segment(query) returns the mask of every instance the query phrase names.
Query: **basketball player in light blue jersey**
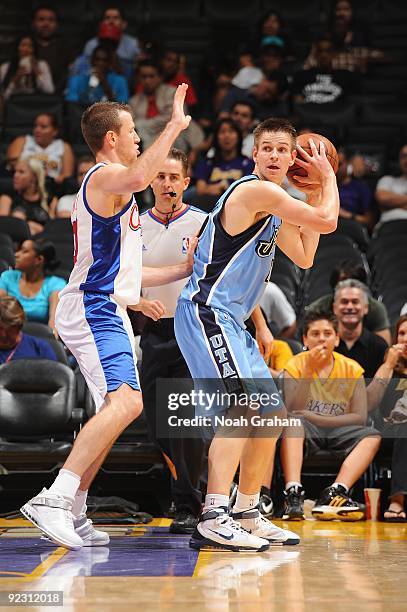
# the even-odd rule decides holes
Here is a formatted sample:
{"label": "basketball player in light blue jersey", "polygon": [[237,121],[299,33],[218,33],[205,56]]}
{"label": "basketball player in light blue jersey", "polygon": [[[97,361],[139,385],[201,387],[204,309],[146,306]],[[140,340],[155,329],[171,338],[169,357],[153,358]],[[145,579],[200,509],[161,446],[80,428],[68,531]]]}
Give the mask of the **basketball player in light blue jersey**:
{"label": "basketball player in light blue jersey", "polygon": [[[188,85],[182,83],[175,92],[171,119],[153,145],[139,157],[139,138],[135,129],[130,107],[113,102],[99,102],[86,109],[82,117],[82,130],[86,141],[96,158],[96,165],[88,171],[75,200],[71,216],[74,238],[74,267],[65,290],[61,292],[56,317],[56,325],[59,335],[77,360],[96,405],[96,415],[86,423],[78,435],[70,454],[51,487],[43,490],[21,508],[21,512],[56,544],[73,549],[85,546],[106,545],[109,541],[109,535],[95,529],[86,515],[86,495],[90,485],[114,442],[120,434],[142,411],[142,400],[137,371],[134,336],[126,309],[143,310],[144,301],[140,299],[140,286],[156,286],[188,277],[191,273],[193,256],[190,250],[184,262],[161,268],[141,267],[142,249],[141,228],[138,209],[133,193],[146,189],[160,169],[174,141],[189,124],[191,117],[184,115],[184,101]],[[157,300],[147,313],[158,319],[165,311]]]}
{"label": "basketball player in light blue jersey", "polygon": [[[308,268],[312,265],[320,234],[333,232],[336,228],[339,208],[339,199],[335,175],[327,159],[323,145],[310,141],[312,155],[297,147],[306,161],[296,160],[307,171],[308,177],[299,178],[307,195],[307,204],[292,198],[280,186],[288,170],[296,158],[296,132],[285,119],[267,119],[254,130],[254,173],[233,183],[221,197],[208,219],[199,239],[191,278],[181,294],[175,317],[176,338],[194,379],[222,379],[225,389],[232,389],[240,379],[244,390],[249,379],[268,379],[268,388],[275,388],[268,369],[254,341],[245,329],[244,321],[248,319],[259,300],[269,279],[276,245],[299,267]],[[274,525],[260,514],[258,507],[261,482],[281,429],[276,425],[270,429],[270,435],[266,437],[252,435],[236,437],[215,435],[209,450],[208,486],[202,515],[189,544],[195,549],[220,548],[236,551],[241,550],[264,551],[271,544],[296,544],[300,541],[297,535]],[[238,494],[230,516],[228,512],[230,485],[240,463]],[[280,404],[273,416],[284,416],[284,407]]]}

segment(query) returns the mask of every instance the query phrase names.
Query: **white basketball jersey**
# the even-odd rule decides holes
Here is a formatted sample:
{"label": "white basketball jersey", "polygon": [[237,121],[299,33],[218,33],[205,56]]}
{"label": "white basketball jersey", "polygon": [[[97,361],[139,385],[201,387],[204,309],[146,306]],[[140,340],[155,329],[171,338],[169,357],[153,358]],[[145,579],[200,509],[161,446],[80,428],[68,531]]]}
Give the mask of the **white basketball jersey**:
{"label": "white basketball jersey", "polygon": [[61,296],[75,291],[85,291],[112,295],[122,305],[137,304],[140,296],[142,257],[142,244],[140,220],[138,209],[134,195],[119,213],[111,217],[105,218],[94,212],[91,207],[92,203],[87,201],[86,188],[90,176],[106,164],[98,163],[89,170],[85,177],[75,200],[71,216],[74,239],[74,266],[67,285],[60,294]]}
{"label": "white basketball jersey", "polygon": [[[140,216],[143,238],[143,264],[150,267],[160,267],[184,262],[186,258],[188,238],[197,234],[206,218],[206,213],[194,207],[188,206],[185,210],[171,219],[168,225],[153,214],[151,209]],[[188,279],[183,279],[156,287],[143,288],[142,293],[145,298],[151,300],[160,300],[166,307],[164,318],[173,318],[175,313],[178,298]]]}

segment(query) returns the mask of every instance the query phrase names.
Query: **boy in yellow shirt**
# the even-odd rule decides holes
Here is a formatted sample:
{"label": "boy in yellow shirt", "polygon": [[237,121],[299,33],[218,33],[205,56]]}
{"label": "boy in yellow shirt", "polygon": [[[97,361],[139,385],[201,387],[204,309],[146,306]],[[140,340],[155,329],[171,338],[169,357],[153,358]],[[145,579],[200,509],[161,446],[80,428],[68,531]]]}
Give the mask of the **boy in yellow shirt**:
{"label": "boy in yellow shirt", "polygon": [[303,342],[308,351],[295,355],[284,367],[284,384],[285,402],[288,412],[301,418],[302,426],[295,430],[285,430],[281,446],[281,459],[286,483],[284,520],[302,520],[304,516],[303,506],[304,492],[301,482],[301,472],[304,453],[304,440],[307,456],[314,454],[319,448],[335,451],[346,451],[347,455],[333,484],[322,491],[312,511],[313,517],[325,520],[360,520],[364,518],[364,508],[349,497],[349,490],[365,471],[373,459],[380,445],[381,438],[379,432],[366,425],[367,411],[367,399],[363,376],[364,370],[357,362],[333,351],[339,342],[337,321],[332,314],[310,313],[305,322],[303,336]]}

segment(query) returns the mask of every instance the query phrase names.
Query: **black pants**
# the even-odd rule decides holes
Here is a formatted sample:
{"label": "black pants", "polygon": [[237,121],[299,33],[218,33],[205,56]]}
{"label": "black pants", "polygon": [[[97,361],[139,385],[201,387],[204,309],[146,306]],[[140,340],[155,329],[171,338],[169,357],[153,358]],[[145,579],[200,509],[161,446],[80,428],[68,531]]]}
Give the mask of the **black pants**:
{"label": "black pants", "polygon": [[[141,335],[142,358],[140,376],[144,408],[149,432],[151,437],[169,457],[174,464],[177,474],[177,480],[172,479],[172,496],[177,510],[185,510],[197,516],[201,508],[201,494],[199,488],[199,484],[204,458],[205,444],[203,440],[198,438],[187,438],[157,437],[157,422],[160,417],[167,420],[168,416],[167,406],[163,406],[161,411],[157,405],[156,390],[156,378],[190,378],[189,370],[177,344],[174,333],[174,318],[167,318],[155,322],[149,319]],[[165,423],[161,430],[165,428]]]}

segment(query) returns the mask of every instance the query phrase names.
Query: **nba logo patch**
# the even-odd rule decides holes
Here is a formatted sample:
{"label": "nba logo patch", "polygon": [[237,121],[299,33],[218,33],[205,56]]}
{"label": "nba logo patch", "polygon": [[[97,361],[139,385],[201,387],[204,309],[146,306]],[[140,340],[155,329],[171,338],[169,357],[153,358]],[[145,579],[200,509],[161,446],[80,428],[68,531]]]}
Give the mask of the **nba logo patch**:
{"label": "nba logo patch", "polygon": [[187,253],[188,248],[189,244],[189,237],[183,237],[182,240],[182,254],[186,255]]}

